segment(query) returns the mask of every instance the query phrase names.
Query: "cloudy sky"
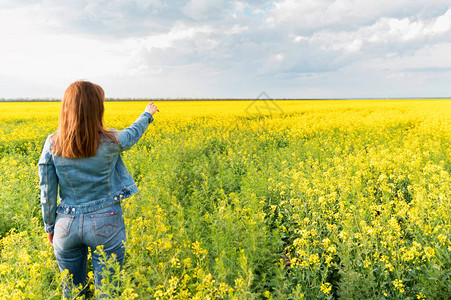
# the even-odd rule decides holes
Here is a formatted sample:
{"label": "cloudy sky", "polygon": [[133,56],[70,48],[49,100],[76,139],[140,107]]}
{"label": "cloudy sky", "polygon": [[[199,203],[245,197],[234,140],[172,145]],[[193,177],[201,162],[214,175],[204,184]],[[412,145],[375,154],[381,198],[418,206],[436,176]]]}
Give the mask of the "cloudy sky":
{"label": "cloudy sky", "polygon": [[215,97],[254,98],[264,91],[272,98],[441,97],[451,96],[451,2],[447,0],[284,0],[276,1],[164,0],[0,0],[0,98],[61,98],[66,87],[75,80],[84,79],[100,84],[105,90],[107,97],[153,98],[194,97]]}

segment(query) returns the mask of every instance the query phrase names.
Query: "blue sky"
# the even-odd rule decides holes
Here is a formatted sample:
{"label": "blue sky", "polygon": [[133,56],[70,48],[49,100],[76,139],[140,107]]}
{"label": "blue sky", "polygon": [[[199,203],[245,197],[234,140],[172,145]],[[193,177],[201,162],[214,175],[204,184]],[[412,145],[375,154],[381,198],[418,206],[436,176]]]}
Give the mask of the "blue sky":
{"label": "blue sky", "polygon": [[213,97],[254,98],[264,91],[272,98],[451,97],[451,4],[449,0],[327,0],[233,1],[211,0],[170,1],[158,0],[65,0],[0,0],[0,98],[61,98],[65,89],[71,82],[81,79],[89,80],[103,86],[107,97],[154,98]]}

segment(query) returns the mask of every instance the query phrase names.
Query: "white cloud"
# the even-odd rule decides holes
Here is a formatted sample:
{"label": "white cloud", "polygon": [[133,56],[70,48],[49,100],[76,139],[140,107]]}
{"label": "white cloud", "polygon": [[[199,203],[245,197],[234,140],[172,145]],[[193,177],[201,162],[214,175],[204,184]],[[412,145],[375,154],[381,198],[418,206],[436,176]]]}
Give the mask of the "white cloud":
{"label": "white cloud", "polygon": [[414,15],[423,18],[422,14],[427,14],[432,10],[435,14],[437,9],[444,10],[450,6],[449,1],[443,0],[430,0],[426,3],[421,0],[399,0],[395,1],[391,0],[307,0],[303,1],[291,0],[283,0],[275,2],[274,7],[269,12],[266,21],[274,27],[283,26],[287,26],[295,30],[306,33],[327,28],[335,28],[339,30],[373,23],[382,16],[390,18],[402,18]]}
{"label": "white cloud", "polygon": [[[440,41],[444,38],[451,40],[451,8],[443,14],[433,19],[411,21],[408,17],[400,19],[382,17],[373,24],[356,28],[355,30],[339,31],[333,29],[321,30],[317,31],[310,36],[294,36],[294,42],[305,42],[327,51],[344,51],[344,54],[362,51],[372,51],[371,48],[376,48],[383,51],[386,46],[398,48],[401,47],[412,47],[411,42],[422,42],[427,40],[430,44],[433,40]],[[416,49],[423,44],[413,45]],[[375,55],[383,54],[383,52],[377,52]]]}
{"label": "white cloud", "polygon": [[226,29],[225,29],[224,33],[233,35],[238,34],[240,34],[250,29],[249,28],[248,26],[242,26],[238,24],[234,24],[232,28]]}
{"label": "white cloud", "polygon": [[440,16],[434,21],[432,25],[428,26],[428,31],[432,33],[433,34],[443,34],[451,30],[451,9],[448,9],[448,10],[445,14]]}
{"label": "white cloud", "polygon": [[125,73],[128,64],[127,55],[131,51],[130,44],[127,40],[117,41],[103,41],[78,35],[58,34],[42,31],[40,25],[41,18],[33,16],[37,9],[30,6],[29,10],[17,9],[5,11],[0,11],[0,34],[2,41],[2,47],[0,47],[0,75],[15,78],[22,78],[27,81],[39,82],[48,86],[86,77],[94,78],[108,74],[118,74]]}
{"label": "white cloud", "polygon": [[443,43],[438,43],[431,46],[427,45],[409,54],[392,55],[383,57],[378,57],[363,63],[362,64],[371,69],[380,69],[382,68],[390,70],[394,72],[417,72],[425,70],[433,71],[443,69],[451,69],[451,56],[448,54],[451,53],[451,42],[447,42]]}
{"label": "white cloud", "polygon": [[191,0],[183,7],[182,11],[188,16],[194,19],[207,19],[220,13],[223,7],[223,0]]}
{"label": "white cloud", "polygon": [[173,28],[169,32],[155,35],[151,35],[147,37],[141,38],[137,38],[136,40],[141,42],[145,48],[149,50],[153,48],[164,48],[173,47],[175,42],[183,40],[188,40],[193,39],[196,35],[203,34],[208,34],[213,32],[213,28],[207,25],[193,26],[189,26],[186,24],[180,22],[175,24]]}

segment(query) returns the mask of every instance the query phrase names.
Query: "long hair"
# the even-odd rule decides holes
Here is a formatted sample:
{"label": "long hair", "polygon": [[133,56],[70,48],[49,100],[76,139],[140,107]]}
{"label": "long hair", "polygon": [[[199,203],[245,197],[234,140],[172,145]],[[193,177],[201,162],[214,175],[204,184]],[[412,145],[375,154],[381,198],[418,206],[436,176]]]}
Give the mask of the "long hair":
{"label": "long hair", "polygon": [[110,139],[114,142],[118,142],[116,136],[103,127],[104,101],[104,90],[99,86],[87,81],[75,81],[66,90],[62,102],[60,119],[58,128],[53,137],[54,144],[53,149],[53,154],[64,157],[71,158],[77,158],[95,156],[98,147],[102,136]]}

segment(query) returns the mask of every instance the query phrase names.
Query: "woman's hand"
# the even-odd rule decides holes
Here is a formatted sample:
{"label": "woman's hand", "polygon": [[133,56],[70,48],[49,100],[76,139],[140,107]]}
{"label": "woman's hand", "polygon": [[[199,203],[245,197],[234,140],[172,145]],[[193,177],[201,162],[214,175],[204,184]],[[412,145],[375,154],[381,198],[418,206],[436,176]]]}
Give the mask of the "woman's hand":
{"label": "woman's hand", "polygon": [[48,233],[48,239],[49,243],[53,246],[53,241],[54,233]]}
{"label": "woman's hand", "polygon": [[152,101],[151,103],[147,104],[146,109],[145,107],[145,112],[147,112],[153,115],[154,114],[157,112],[159,112],[159,110],[153,103]]}

